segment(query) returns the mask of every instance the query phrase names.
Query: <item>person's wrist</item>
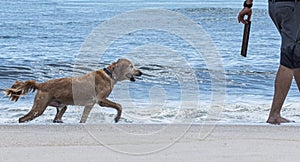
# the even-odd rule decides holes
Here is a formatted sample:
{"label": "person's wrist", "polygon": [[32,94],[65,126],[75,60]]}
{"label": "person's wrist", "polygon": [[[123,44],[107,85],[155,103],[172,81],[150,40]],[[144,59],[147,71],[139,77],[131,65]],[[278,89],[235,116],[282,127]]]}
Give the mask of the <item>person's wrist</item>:
{"label": "person's wrist", "polygon": [[252,8],[253,4],[250,0],[250,2],[246,0],[246,2],[245,0],[243,6],[248,8]]}

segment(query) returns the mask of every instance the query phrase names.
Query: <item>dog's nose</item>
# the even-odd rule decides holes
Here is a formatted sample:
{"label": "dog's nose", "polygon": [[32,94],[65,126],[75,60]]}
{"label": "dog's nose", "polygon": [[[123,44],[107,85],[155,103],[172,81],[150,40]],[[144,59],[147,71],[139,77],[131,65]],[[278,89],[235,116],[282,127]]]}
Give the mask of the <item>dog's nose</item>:
{"label": "dog's nose", "polygon": [[137,76],[141,76],[143,73],[139,70],[137,70],[135,74]]}

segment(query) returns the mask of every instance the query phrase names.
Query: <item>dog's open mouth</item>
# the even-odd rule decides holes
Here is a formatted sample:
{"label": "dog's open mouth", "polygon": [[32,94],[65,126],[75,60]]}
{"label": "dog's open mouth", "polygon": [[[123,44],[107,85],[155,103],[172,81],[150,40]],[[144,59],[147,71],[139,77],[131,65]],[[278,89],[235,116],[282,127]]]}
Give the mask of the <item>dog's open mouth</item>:
{"label": "dog's open mouth", "polygon": [[143,75],[142,74],[142,72],[138,71],[136,73],[132,74],[127,74],[126,76],[131,82],[135,82],[136,80],[135,76],[139,77],[137,78],[140,79],[139,76]]}
{"label": "dog's open mouth", "polygon": [[125,76],[132,82],[135,82],[136,81],[133,75],[128,74],[128,75]]}
{"label": "dog's open mouth", "polygon": [[134,77],[132,76],[130,79],[130,81],[135,82],[136,81]]}

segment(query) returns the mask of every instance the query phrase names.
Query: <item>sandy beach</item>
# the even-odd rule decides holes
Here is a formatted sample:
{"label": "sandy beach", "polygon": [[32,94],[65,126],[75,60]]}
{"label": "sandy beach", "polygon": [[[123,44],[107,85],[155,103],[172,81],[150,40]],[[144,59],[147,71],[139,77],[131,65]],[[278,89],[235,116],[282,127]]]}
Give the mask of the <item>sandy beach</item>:
{"label": "sandy beach", "polygon": [[[148,0],[123,1],[75,0],[68,1],[50,0],[45,1],[33,0],[5,0],[0,2],[1,17],[0,26],[0,87],[1,93],[16,81],[34,80],[44,82],[52,79],[73,77],[85,74],[95,70],[105,68],[120,58],[131,59],[135,65],[142,70],[143,75],[133,83],[123,82],[116,85],[109,98],[124,107],[121,121],[117,124],[112,123],[116,114],[114,109],[97,106],[93,109],[87,123],[109,123],[107,124],[78,124],[84,107],[69,106],[64,118],[64,124],[51,124],[57,109],[49,107],[41,117],[25,124],[16,124],[19,118],[28,113],[34,101],[35,92],[28,94],[15,103],[11,102],[8,97],[0,97],[0,162],[161,162],[283,162],[300,161],[300,123],[285,124],[278,126],[266,124],[266,119],[270,111],[279,59],[280,39],[277,29],[269,15],[267,0],[256,0],[247,58],[240,57],[240,53],[244,26],[237,23],[237,15],[243,4],[243,0],[191,0],[187,1],[173,0],[166,1]],[[281,112],[284,117],[300,122],[299,90],[294,82]],[[216,122],[225,124],[206,124]],[[195,124],[179,124],[191,122]]]}
{"label": "sandy beach", "polygon": [[0,126],[0,161],[10,162],[17,161],[69,161],[74,162],[91,161],[162,161],[231,161],[297,161],[300,156],[300,127],[289,125],[281,126],[263,125],[259,126],[255,125],[120,125],[116,124],[112,125],[28,125],[4,125]]}

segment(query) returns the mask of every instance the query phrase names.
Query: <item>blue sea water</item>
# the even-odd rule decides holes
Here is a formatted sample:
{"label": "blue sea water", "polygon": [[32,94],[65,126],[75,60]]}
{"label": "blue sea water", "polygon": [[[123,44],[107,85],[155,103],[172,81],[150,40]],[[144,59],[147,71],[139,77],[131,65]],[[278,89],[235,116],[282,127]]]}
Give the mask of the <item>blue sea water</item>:
{"label": "blue sea water", "polygon": [[[118,84],[109,98],[123,105],[123,115],[120,123],[199,123],[206,122],[229,123],[265,123],[272,99],[274,79],[279,63],[279,56],[280,36],[268,15],[267,0],[256,0],[253,8],[252,26],[248,54],[246,58],[240,56],[243,26],[237,22],[236,18],[243,2],[239,0],[225,2],[221,0],[195,0],[183,1],[177,0],[167,1],[125,0],[117,1],[49,0],[11,1],[1,0],[0,5],[0,91],[8,88],[17,80],[25,81],[31,79],[41,82],[56,78],[80,75],[106,66],[121,57],[131,59],[145,74],[134,83],[124,82]],[[18,118],[26,114],[31,107],[35,93],[31,93],[23,97],[16,103],[10,102],[8,98],[4,96],[0,98],[0,124],[17,123]],[[189,23],[184,28],[180,24],[186,20],[196,23],[210,38],[206,41],[216,49],[217,56],[212,54],[212,58],[208,57],[210,53],[202,53],[190,44],[188,40],[195,41],[197,33],[193,34],[187,39],[182,38],[180,34],[169,32],[173,30],[190,33],[192,28]],[[294,82],[283,109],[283,115],[296,121],[300,120],[298,104],[299,94]],[[95,106],[88,122],[93,123],[111,123],[116,112],[110,109]],[[77,123],[84,108],[70,105],[63,119],[67,123]],[[48,108],[42,116],[36,119],[31,123],[51,123],[56,111],[54,108]],[[127,31],[118,35],[103,51],[99,50],[103,41],[110,38],[104,37],[108,33],[116,34],[123,31]],[[148,28],[144,26],[150,21],[142,21],[151,18],[152,12],[158,12],[163,14],[150,24]],[[210,62],[216,60],[214,66],[223,68],[216,71],[210,68]],[[110,30],[99,31],[109,23],[114,24]],[[135,17],[125,17],[130,13],[143,13]],[[173,13],[172,19],[165,19],[165,13]],[[214,75],[225,76],[214,81]],[[130,30],[133,25],[141,28],[137,30]],[[221,86],[214,87],[214,82],[221,83]],[[214,91],[219,97],[214,96]],[[184,18],[182,21],[177,17]],[[214,105],[216,99],[218,104]]]}

